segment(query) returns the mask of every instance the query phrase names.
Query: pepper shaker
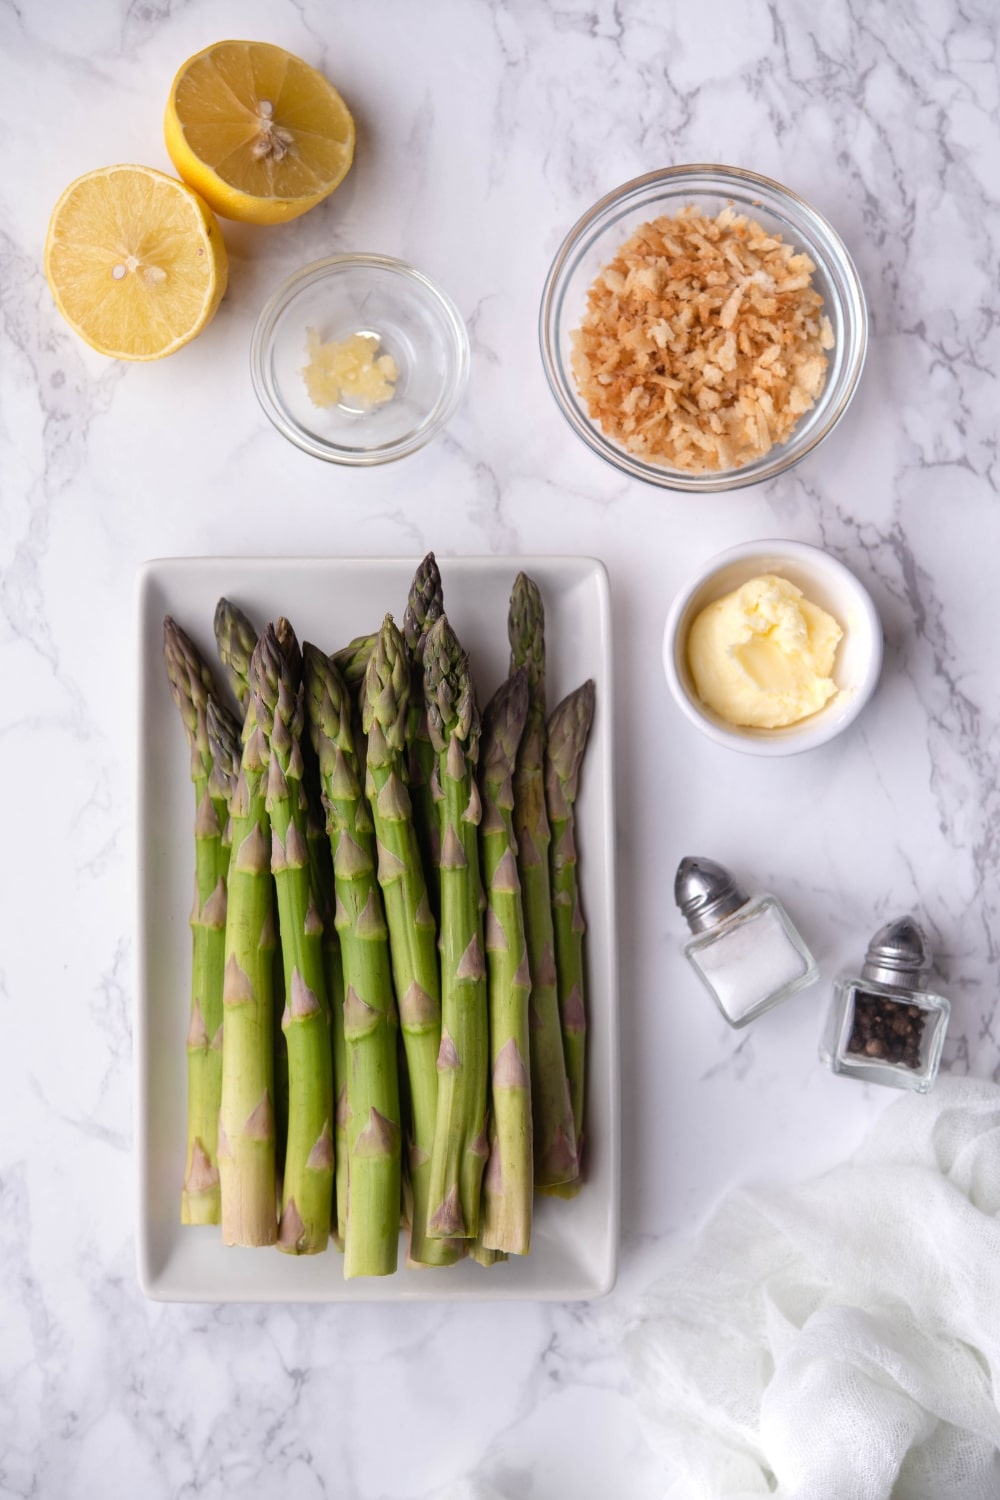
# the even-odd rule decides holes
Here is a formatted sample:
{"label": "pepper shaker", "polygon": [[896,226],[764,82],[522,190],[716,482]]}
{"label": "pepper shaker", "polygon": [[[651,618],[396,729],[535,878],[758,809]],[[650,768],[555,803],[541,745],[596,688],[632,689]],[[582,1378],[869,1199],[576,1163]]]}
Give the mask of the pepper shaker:
{"label": "pepper shaker", "polygon": [[695,936],[683,950],[729,1025],[737,1029],[814,982],[819,977],[815,961],[779,900],[767,892],[752,897],[724,866],[707,858],[686,857],[680,862],[675,881],[675,899]]}
{"label": "pepper shaker", "polygon": [[925,1093],[932,1087],[938,1072],[950,1011],[949,999],[924,989],[931,960],[921,928],[911,916],[904,916],[886,924],[873,937],[859,976],[842,976],[835,985],[834,997],[819,1055],[835,1074]]}

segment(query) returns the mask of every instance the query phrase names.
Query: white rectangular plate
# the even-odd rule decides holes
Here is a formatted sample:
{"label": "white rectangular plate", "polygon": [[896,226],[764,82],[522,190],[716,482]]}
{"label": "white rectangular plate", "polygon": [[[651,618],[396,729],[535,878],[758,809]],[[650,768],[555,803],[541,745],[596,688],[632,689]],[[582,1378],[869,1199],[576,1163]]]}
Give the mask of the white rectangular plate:
{"label": "white rectangular plate", "polygon": [[168,689],[162,654],[162,617],[172,614],[214,664],[213,610],[222,593],[242,605],[260,627],[284,612],[300,636],[330,651],[379,626],[387,610],[401,622],[409,583],[418,559],[181,559],[150,562],[141,571],[138,590],[139,642],[136,1079],[136,1144],[139,1176],[138,1273],[143,1291],[152,1298],[183,1301],[322,1301],[496,1299],[584,1299],[607,1293],[615,1279],[619,1230],[619,1075],[610,614],[607,576],[602,563],[586,558],[487,558],[441,560],[446,612],[472,659],[481,707],[507,671],[506,616],[510,587],[522,566],[539,584],[546,608],[547,682],[550,708],[589,675],[597,682],[597,707],[577,808],[582,897],[588,920],[588,1075],[586,1185],[574,1201],[538,1198],[531,1254],[486,1269],[471,1261],[440,1269],[408,1270],[403,1242],[395,1276],[345,1282],[339,1252],[297,1259],[270,1249],[225,1248],[218,1228],[180,1226],[179,1208],[185,1149],[186,1053],[190,975],[189,903],[193,872],[193,797],[183,730]]}

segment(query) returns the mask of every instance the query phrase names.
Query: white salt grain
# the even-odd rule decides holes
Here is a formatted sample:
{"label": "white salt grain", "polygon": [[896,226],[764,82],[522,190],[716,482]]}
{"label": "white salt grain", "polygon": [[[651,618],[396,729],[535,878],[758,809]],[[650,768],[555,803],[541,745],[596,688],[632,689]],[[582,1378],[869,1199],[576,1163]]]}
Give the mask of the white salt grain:
{"label": "white salt grain", "polygon": [[714,991],[723,1010],[732,1021],[739,1022],[768,999],[807,974],[808,963],[790,938],[781,919],[772,906],[764,906],[748,919],[715,936],[712,943],[690,954],[691,960],[700,970]]}

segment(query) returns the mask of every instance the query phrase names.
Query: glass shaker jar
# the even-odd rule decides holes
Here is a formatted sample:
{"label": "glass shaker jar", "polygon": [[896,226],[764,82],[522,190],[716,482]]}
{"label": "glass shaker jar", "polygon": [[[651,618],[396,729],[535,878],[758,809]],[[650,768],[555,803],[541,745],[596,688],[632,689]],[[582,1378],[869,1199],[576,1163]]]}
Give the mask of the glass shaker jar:
{"label": "glass shaker jar", "polygon": [[683,951],[729,1025],[739,1029],[774,1006],[815,982],[819,974],[814,959],[778,898],[766,892],[751,897],[725,866],[703,857],[686,857],[680,862],[675,881],[675,899],[695,936]]}
{"label": "glass shaker jar", "polygon": [[842,976],[835,985],[834,997],[819,1055],[834,1073],[875,1083],[927,1093],[937,1076],[950,1012],[949,999],[924,989],[931,960],[921,928],[911,916],[901,917],[883,926],[872,939],[859,976]]}

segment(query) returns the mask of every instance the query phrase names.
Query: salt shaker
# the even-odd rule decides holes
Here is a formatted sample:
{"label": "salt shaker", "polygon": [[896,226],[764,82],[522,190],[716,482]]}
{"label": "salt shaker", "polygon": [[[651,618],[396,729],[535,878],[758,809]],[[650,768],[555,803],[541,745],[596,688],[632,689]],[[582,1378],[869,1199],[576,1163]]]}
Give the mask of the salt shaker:
{"label": "salt shaker", "polygon": [[843,976],[836,982],[833,1001],[819,1056],[838,1075],[927,1093],[937,1075],[951,1007],[946,997],[927,991],[925,983],[931,960],[922,931],[913,917],[905,916],[886,924],[873,937],[859,976]]}
{"label": "salt shaker", "polygon": [[712,996],[726,1021],[735,1028],[743,1027],[765,1011],[815,982],[819,974],[814,960],[779,900],[767,892],[751,897],[727,869],[711,859],[687,857],[680,862],[675,881],[675,899],[695,936],[684,948],[685,955]]}

